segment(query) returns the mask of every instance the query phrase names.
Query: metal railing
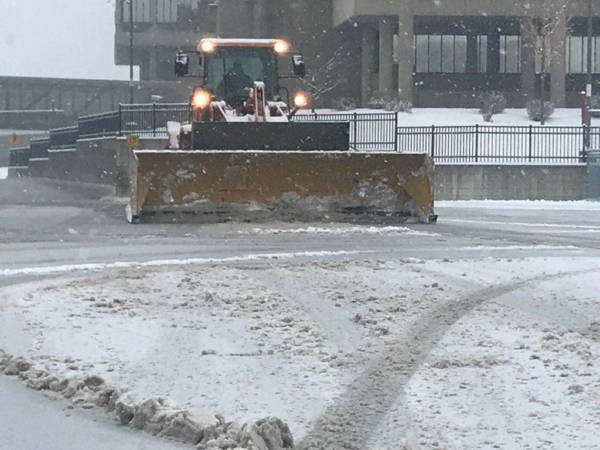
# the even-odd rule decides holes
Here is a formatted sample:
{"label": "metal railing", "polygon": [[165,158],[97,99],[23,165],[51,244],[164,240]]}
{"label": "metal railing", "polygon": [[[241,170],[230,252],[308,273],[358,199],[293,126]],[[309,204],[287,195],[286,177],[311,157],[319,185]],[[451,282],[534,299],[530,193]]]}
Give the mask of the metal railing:
{"label": "metal railing", "polygon": [[[405,153],[428,153],[436,162],[445,163],[560,164],[583,163],[586,157],[585,148],[600,148],[600,127],[589,128],[574,126],[555,127],[551,126],[455,126],[399,127],[398,115],[394,113],[334,113],[324,114],[296,114],[292,120],[298,122],[350,122],[351,148],[364,151],[397,151]],[[49,131],[49,138],[32,140],[30,151],[22,148],[11,150],[11,163],[21,163],[29,158],[46,158],[49,150],[74,148],[78,139],[112,136],[137,135],[144,138],[167,138],[166,122],[190,122],[192,113],[188,104],[157,104],[121,105],[118,111],[79,118],[76,126]]]}
{"label": "metal railing", "polygon": [[29,163],[29,159],[31,158],[30,151],[30,147],[15,147],[10,150],[9,159],[9,167],[27,167]]}
{"label": "metal railing", "polygon": [[192,115],[192,111],[189,104],[161,104],[156,103],[148,104],[120,105],[120,125],[119,134],[123,135],[134,134],[144,137],[167,137],[167,122],[171,121],[183,123],[191,121]]}
{"label": "metal railing", "polygon": [[79,139],[102,137],[116,135],[120,132],[121,124],[121,116],[120,111],[112,111],[106,113],[81,117],[78,118]]}
{"label": "metal railing", "polygon": [[67,149],[75,148],[76,143],[79,138],[79,128],[76,124],[75,126],[51,130],[50,129],[49,135],[50,135],[49,139],[50,149],[54,150]]}
{"label": "metal railing", "polygon": [[30,158],[48,158],[48,151],[50,147],[50,138],[46,136],[45,138],[33,139],[30,140],[30,150],[29,154]]}
{"label": "metal railing", "polygon": [[340,114],[336,113],[326,114],[312,113],[314,114],[298,114],[293,117],[293,121],[300,122],[350,122],[350,145],[353,149],[360,150],[365,150],[398,151],[398,145],[397,141],[398,115],[395,113],[362,113]]}
{"label": "metal railing", "polygon": [[[398,150],[407,153],[428,153],[436,162],[457,163],[579,163],[585,162],[585,144],[587,131],[586,127],[568,126],[563,127],[519,126],[477,126],[398,127]],[[600,143],[600,127],[590,128],[590,140],[592,148],[597,148]]]}

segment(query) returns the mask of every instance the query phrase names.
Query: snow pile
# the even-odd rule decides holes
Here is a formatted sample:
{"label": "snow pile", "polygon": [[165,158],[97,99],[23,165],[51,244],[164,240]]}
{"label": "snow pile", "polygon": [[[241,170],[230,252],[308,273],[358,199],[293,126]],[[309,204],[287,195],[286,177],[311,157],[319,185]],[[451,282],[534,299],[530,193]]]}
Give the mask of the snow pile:
{"label": "snow pile", "polygon": [[251,232],[243,231],[238,232],[242,234],[275,235],[299,235],[303,234],[310,235],[395,235],[399,234],[406,235],[433,236],[437,236],[436,234],[414,230],[407,227],[387,226],[383,227],[369,226],[333,227],[322,227],[310,226],[303,228],[265,229],[257,228],[252,229]]}
{"label": "snow pile", "polygon": [[0,373],[10,376],[18,376],[29,388],[40,391],[46,391],[50,397],[67,399],[83,409],[102,409],[119,423],[155,436],[166,438],[193,445],[200,449],[232,449],[265,450],[281,450],[293,447],[293,438],[288,425],[276,417],[267,417],[240,422],[228,422],[221,416],[204,412],[200,413],[180,408],[172,401],[157,397],[144,399],[134,393],[108,385],[102,378],[94,375],[88,375],[82,378],[74,377],[69,379],[33,368],[32,364],[23,358],[10,355],[0,349]]}

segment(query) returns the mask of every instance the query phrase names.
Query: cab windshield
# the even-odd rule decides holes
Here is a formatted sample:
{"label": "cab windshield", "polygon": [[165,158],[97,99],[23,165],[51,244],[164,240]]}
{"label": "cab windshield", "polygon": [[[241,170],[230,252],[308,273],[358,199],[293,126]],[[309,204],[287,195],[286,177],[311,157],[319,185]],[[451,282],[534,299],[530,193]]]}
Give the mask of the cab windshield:
{"label": "cab windshield", "polygon": [[278,89],[277,66],[277,57],[271,48],[219,48],[214,53],[206,57],[205,77],[206,87],[215,92],[218,97],[226,100],[247,97],[255,81],[265,82],[267,98],[274,98],[277,94]]}

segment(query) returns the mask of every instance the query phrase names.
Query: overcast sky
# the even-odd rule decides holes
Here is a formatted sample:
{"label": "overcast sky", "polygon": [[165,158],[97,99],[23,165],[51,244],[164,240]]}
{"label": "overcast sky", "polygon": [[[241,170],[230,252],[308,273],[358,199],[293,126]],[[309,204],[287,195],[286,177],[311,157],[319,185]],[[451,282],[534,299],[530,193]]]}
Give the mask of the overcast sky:
{"label": "overcast sky", "polygon": [[0,76],[22,76],[109,79],[128,79],[129,71],[128,67],[115,67],[114,62],[114,0],[0,0]]}

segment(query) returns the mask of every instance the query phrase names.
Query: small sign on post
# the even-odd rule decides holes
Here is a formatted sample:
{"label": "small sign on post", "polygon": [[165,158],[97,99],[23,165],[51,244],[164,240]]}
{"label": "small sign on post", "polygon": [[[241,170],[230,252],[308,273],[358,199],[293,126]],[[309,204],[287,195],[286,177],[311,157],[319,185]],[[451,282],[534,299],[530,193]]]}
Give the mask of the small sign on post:
{"label": "small sign on post", "polygon": [[8,136],[7,141],[7,143],[12,147],[17,147],[21,145],[22,143],[22,139],[18,134],[14,133]]}
{"label": "small sign on post", "polygon": [[137,135],[128,135],[127,138],[127,147],[133,149],[139,148],[140,142],[140,137]]}

